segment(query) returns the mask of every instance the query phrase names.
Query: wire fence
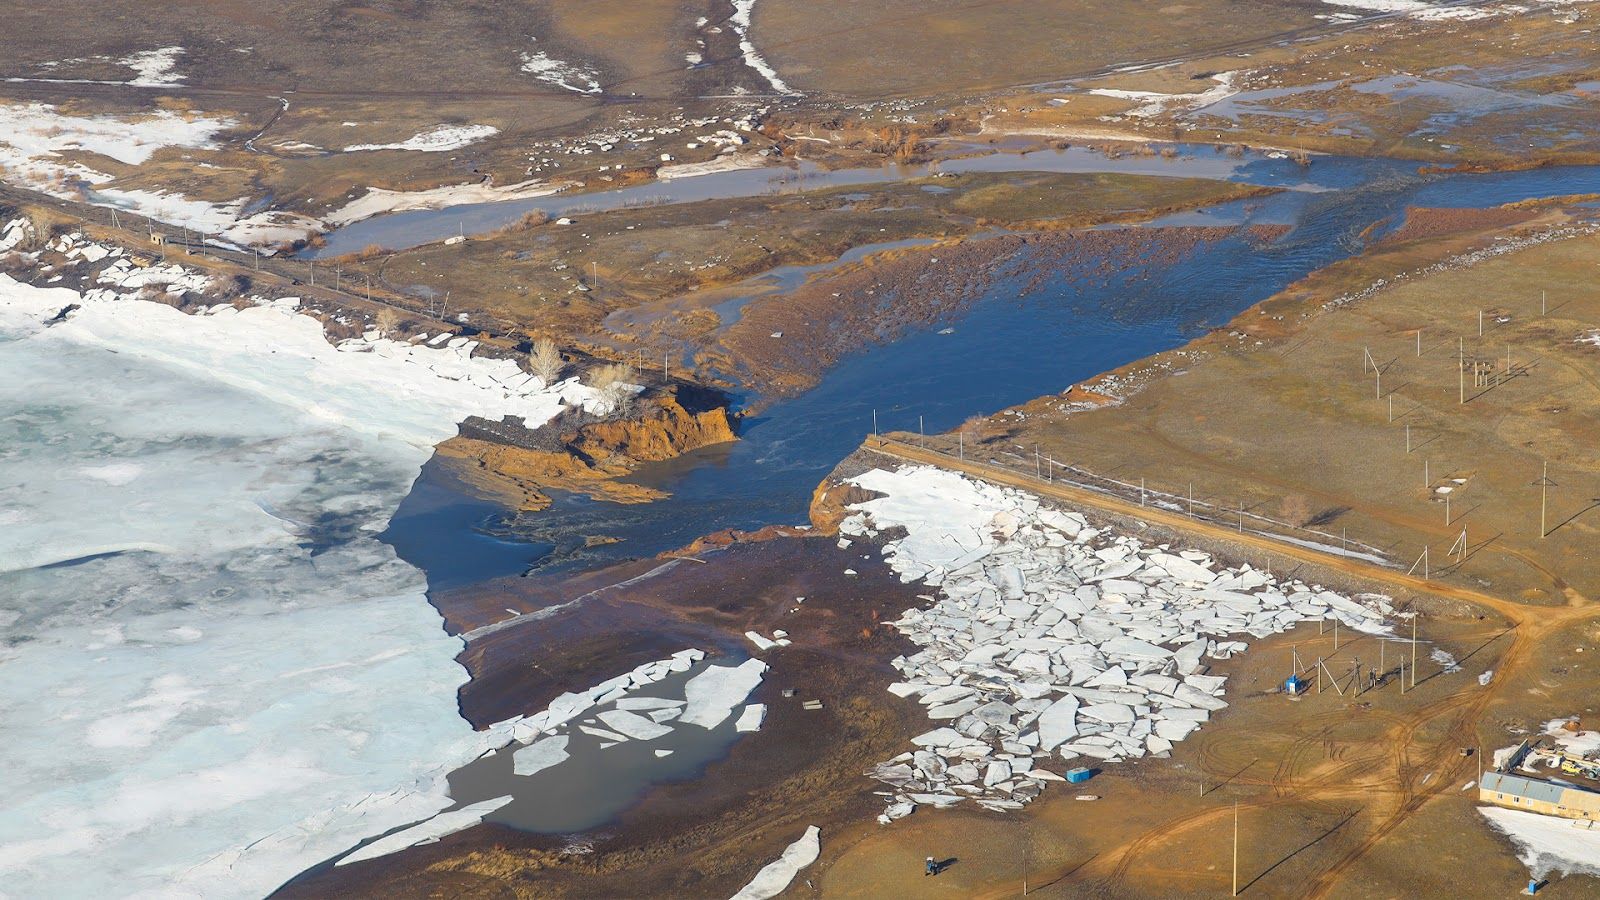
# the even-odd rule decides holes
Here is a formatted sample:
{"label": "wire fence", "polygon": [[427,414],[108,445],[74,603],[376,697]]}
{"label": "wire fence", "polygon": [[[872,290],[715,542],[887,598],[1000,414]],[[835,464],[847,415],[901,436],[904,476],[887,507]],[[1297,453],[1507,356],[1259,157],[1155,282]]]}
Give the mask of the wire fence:
{"label": "wire fence", "polygon": [[1197,498],[1191,493],[1179,494],[1152,488],[1142,481],[1136,483],[1098,474],[1037,451],[1032,458],[1012,451],[978,445],[971,454],[961,445],[954,451],[930,440],[901,437],[879,437],[882,442],[924,449],[952,459],[958,459],[966,466],[995,468],[1013,476],[1020,475],[1044,485],[1060,484],[1187,516],[1195,520],[1277,540],[1394,569],[1403,568],[1384,549],[1348,536],[1345,531],[1337,534],[1276,519],[1251,511],[1246,505],[1225,506]]}

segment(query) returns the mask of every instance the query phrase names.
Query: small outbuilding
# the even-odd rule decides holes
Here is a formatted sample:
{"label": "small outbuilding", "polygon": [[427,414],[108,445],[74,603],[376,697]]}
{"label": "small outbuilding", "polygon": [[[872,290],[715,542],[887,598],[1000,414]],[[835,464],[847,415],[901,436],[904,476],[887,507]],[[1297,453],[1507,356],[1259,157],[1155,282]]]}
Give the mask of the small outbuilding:
{"label": "small outbuilding", "polygon": [[1576,785],[1553,782],[1511,773],[1485,772],[1479,786],[1479,801],[1514,809],[1521,809],[1552,816],[1583,820],[1600,820],[1600,793]]}

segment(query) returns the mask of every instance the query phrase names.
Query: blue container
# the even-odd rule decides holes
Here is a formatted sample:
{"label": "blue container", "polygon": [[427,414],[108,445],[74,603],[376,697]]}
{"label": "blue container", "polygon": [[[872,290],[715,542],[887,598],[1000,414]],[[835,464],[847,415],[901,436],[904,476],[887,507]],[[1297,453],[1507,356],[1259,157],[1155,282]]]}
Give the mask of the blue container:
{"label": "blue container", "polygon": [[1291,675],[1285,680],[1283,685],[1285,692],[1292,695],[1296,695],[1305,689],[1305,683],[1295,675]]}
{"label": "blue container", "polygon": [[1092,777],[1093,773],[1089,768],[1083,767],[1078,767],[1065,772],[1066,780],[1070,783],[1082,783],[1087,781]]}

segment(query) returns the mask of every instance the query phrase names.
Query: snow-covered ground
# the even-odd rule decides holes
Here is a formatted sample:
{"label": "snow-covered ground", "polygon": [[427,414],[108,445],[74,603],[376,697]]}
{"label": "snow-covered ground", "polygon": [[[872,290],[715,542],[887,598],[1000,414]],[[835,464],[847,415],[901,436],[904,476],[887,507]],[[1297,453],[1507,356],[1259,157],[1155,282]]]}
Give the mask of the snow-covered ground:
{"label": "snow-covered ground", "polygon": [[214,147],[219,134],[237,125],[231,118],[163,111],[135,116],[83,115],[68,113],[51,104],[35,103],[0,103],[0,167],[6,179],[53,196],[76,200],[87,197],[99,205],[120,207],[162,222],[213,235],[230,244],[297,240],[319,229],[319,223],[306,217],[279,212],[245,215],[246,197],[227,202],[199,200],[172,192],[108,187],[116,179],[82,159],[68,159],[69,154],[94,153],[127,165],[142,165],[164,148],[203,149]]}
{"label": "snow-covered ground", "polygon": [[497,127],[486,125],[462,125],[458,126],[442,125],[399,142],[384,144],[362,144],[345,147],[345,152],[388,150],[401,150],[427,152],[442,152],[458,149],[491,137],[500,131]]}
{"label": "snow-covered ground", "polygon": [[521,53],[521,71],[533,75],[536,79],[573,92],[584,94],[598,94],[603,91],[598,79],[598,73],[590,67],[557,59],[542,51],[534,50]]}
{"label": "snow-covered ground", "polygon": [[1090,527],[1083,516],[1042,506],[1034,495],[975,481],[942,469],[922,467],[867,471],[850,482],[884,496],[856,504],[841,526],[842,543],[901,527],[906,534],[883,545],[885,558],[901,578],[940,590],[927,607],[910,609],[895,625],[924,649],[894,662],[904,678],[889,688],[896,695],[917,697],[940,726],[912,740],[917,747],[868,773],[895,788],[883,821],[909,814],[919,805],[948,806],[970,799],[996,810],[1018,808],[1062,775],[1047,768],[1164,754],[1224,706],[1224,677],[1206,674],[1206,659],[1224,659],[1247,648],[1241,637],[1266,638],[1304,621],[1331,618],[1363,631],[1386,633],[1387,598],[1363,594],[1364,603],[1293,580],[1284,582],[1248,566],[1223,568],[1206,553],[1148,546],[1131,537]]}
{"label": "snow-covered ground", "polygon": [[1495,806],[1481,806],[1478,810],[1495,828],[1511,839],[1518,849],[1518,857],[1527,866],[1533,878],[1542,879],[1552,874],[1584,874],[1600,877],[1600,829],[1591,827],[1592,823]]}
{"label": "snow-covered ground", "polygon": [[186,51],[180,46],[170,46],[143,51],[139,51],[119,58],[99,56],[47,63],[40,67],[46,70],[55,70],[64,65],[70,66],[85,63],[108,62],[131,69],[133,75],[130,79],[118,81],[59,77],[13,77],[5,80],[13,82],[81,83],[100,84],[125,84],[141,87],[175,87],[183,82],[184,76],[176,72],[177,63]]}
{"label": "snow-covered ground", "polygon": [[729,21],[738,37],[742,55],[747,65],[765,79],[776,92],[786,94],[797,93],[783,81],[776,71],[757,49],[751,36],[752,16],[756,0],[731,0],[734,12]]}
{"label": "snow-covered ground", "polygon": [[[259,897],[305,867],[393,828],[424,820],[446,807],[445,774],[510,738],[510,727],[475,733],[458,715],[455,692],[467,675],[453,659],[461,648],[426,601],[423,576],[377,538],[432,450],[463,415],[549,417],[564,403],[593,403],[589,389],[572,382],[547,387],[509,362],[473,357],[469,341],[408,344],[370,335],[333,346],[317,321],[285,302],[193,315],[138,298],[141,291],[194,291],[205,278],[174,267],[137,268],[109,249],[75,239],[55,242],[78,265],[113,263],[86,294],[0,281],[0,454],[8,476],[0,484],[0,754],[7,800],[0,808],[0,889],[13,897]],[[82,307],[54,325],[42,324],[71,303]]]}
{"label": "snow-covered ground", "polygon": [[1184,109],[1197,109],[1224,99],[1238,92],[1238,88],[1233,85],[1237,72],[1222,72],[1210,77],[1218,84],[1204,92],[1186,93],[1167,93],[1100,88],[1089,90],[1089,94],[1140,102],[1138,106],[1127,111],[1125,115],[1136,118],[1145,118],[1159,115],[1174,106]]}
{"label": "snow-covered ground", "polygon": [[535,180],[497,187],[487,182],[475,182],[407,192],[374,188],[323,218],[329,226],[342,226],[380,214],[407,210],[438,209],[453,205],[525,199],[550,195],[569,187],[569,183],[548,183]]}

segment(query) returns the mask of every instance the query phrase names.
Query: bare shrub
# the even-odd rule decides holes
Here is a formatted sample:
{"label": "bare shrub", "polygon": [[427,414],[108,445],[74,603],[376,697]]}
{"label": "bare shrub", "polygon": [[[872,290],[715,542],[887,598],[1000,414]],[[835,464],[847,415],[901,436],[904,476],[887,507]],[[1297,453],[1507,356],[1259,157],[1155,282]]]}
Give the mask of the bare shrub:
{"label": "bare shrub", "polygon": [[390,308],[384,308],[377,313],[374,322],[374,327],[383,337],[395,337],[401,323],[401,316],[397,310]]}
{"label": "bare shrub", "polygon": [[356,261],[365,261],[377,258],[389,253],[388,249],[379,244],[374,243],[366,246],[352,256]]}
{"label": "bare shrub", "polygon": [[549,214],[543,210],[536,209],[526,213],[516,220],[496,230],[495,234],[502,235],[523,231],[527,231],[547,224],[550,220]]}
{"label": "bare shrub", "polygon": [[565,365],[559,349],[554,342],[547,338],[541,338],[533,342],[529,357],[530,369],[547,385],[553,384],[559,380],[564,369]]}
{"label": "bare shrub", "polygon": [[630,408],[634,397],[632,382],[634,375],[633,367],[625,363],[612,363],[597,367],[589,372],[590,385],[599,391],[601,398],[606,404],[610,412],[615,415],[626,415]]}

